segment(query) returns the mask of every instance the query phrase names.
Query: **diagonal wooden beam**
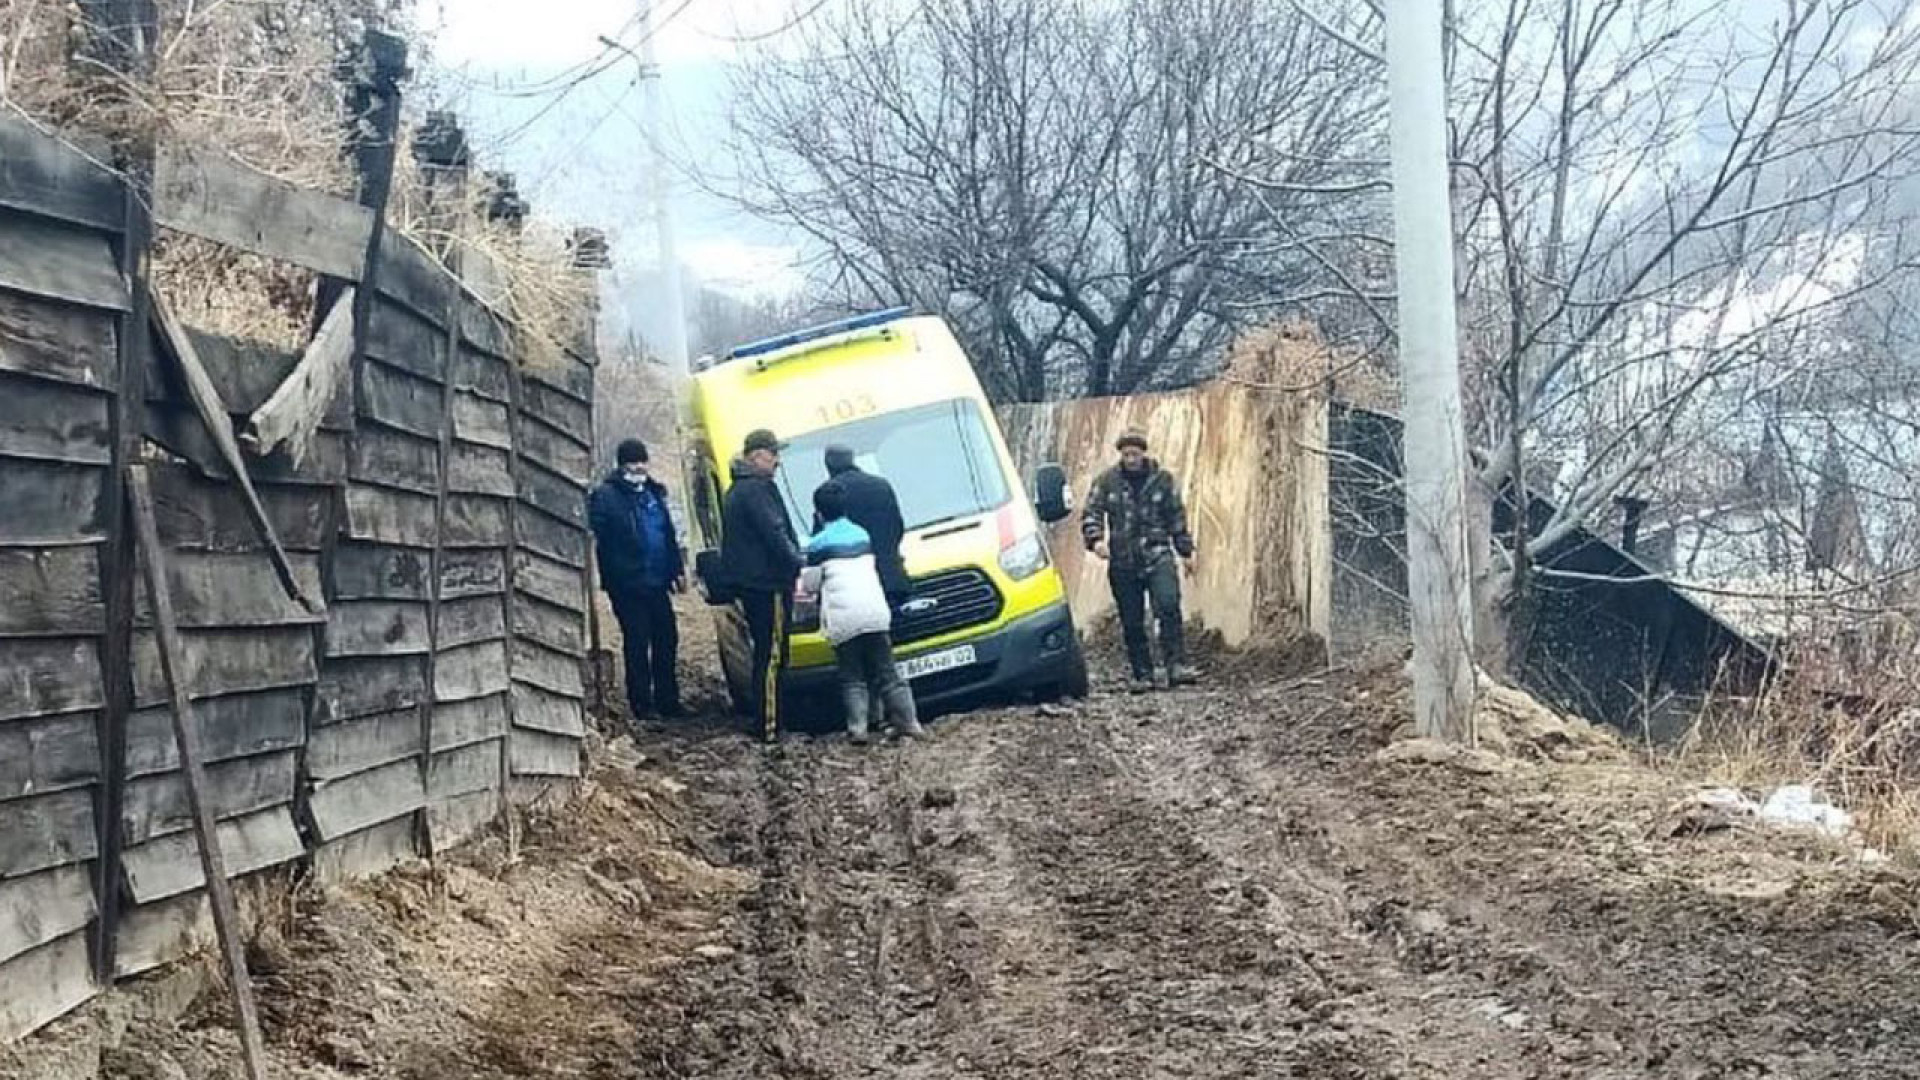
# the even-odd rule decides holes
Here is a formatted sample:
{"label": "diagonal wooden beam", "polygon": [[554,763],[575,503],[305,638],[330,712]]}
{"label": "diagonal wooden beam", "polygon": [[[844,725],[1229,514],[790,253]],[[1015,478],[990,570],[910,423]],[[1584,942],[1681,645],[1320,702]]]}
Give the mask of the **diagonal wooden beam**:
{"label": "diagonal wooden beam", "polygon": [[252,1080],[266,1080],[266,1056],[241,935],[241,929],[205,775],[198,731],[186,684],[185,658],[168,584],[165,553],[158,536],[153,495],[145,464],[130,464],[127,479],[139,549],[145,557],[147,589],[171,711],[182,776],[192,816],[216,932],[226,965],[248,1077]]}
{"label": "diagonal wooden beam", "polygon": [[189,398],[215,442],[222,460],[240,489],[249,518],[266,545],[276,573],[288,595],[314,613],[320,610],[315,599],[307,597],[299,585],[290,561],[264,509],[246,467],[225,406],[192,343],[162,297],[156,292],[152,297],[153,324],[166,347],[161,351],[176,365]]}
{"label": "diagonal wooden beam", "polygon": [[254,456],[266,456],[284,445],[296,465],[301,463],[331,401],[350,375],[354,341],[354,304],[357,291],[349,287],[336,298],[313,340],[308,345],[298,363],[264,404],[251,414],[238,439]]}

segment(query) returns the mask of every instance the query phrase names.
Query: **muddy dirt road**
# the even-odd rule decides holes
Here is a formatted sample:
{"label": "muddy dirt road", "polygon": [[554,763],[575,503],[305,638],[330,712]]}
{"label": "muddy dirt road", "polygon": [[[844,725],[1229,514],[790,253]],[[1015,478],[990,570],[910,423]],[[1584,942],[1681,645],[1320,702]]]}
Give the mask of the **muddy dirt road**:
{"label": "muddy dirt road", "polygon": [[639,1023],[633,1075],[649,1077],[1155,1078],[1882,1077],[1920,1075],[1920,971],[1911,882],[1893,870],[1856,870],[1830,848],[1741,833],[1671,837],[1665,814],[1674,790],[1618,751],[1556,750],[1557,762],[1516,758],[1459,767],[1384,764],[1372,756],[1393,721],[1363,689],[1312,681],[1095,701],[1069,710],[1010,710],[943,719],[929,742],[859,750],[835,739],[799,740],[768,750],[713,731],[650,736],[643,745],[685,781],[700,855],[751,875],[717,946],[632,1002]]}
{"label": "muddy dirt road", "polygon": [[[500,1080],[539,1077],[669,1080],[1313,1078],[1799,1080],[1920,1076],[1920,885],[1902,860],[1871,865],[1837,842],[1742,827],[1699,833],[1673,808],[1702,778],[1647,762],[1582,725],[1509,723],[1499,751],[1429,762],[1384,745],[1405,714],[1393,681],[1273,677],[1141,698],[1104,694],[1068,709],[1002,709],[940,719],[926,742],[855,748],[836,736],[760,747],[711,719],[598,746],[595,771],[572,802],[526,808],[516,831],[342,890],[277,892],[250,949],[276,1075],[294,1080]],[[206,963],[137,982],[0,1056],[3,1080],[140,1080],[238,1076],[225,998]]]}

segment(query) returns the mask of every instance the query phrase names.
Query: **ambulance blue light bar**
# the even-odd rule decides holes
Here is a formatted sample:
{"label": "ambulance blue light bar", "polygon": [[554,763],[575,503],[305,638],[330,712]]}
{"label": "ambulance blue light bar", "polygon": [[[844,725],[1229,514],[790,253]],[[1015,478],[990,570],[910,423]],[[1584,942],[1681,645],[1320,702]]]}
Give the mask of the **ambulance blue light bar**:
{"label": "ambulance blue light bar", "polygon": [[906,305],[829,322],[783,335],[735,347],[726,355],[729,360],[745,359],[757,357],[765,358],[798,346],[826,338],[882,326],[906,316],[910,310]]}

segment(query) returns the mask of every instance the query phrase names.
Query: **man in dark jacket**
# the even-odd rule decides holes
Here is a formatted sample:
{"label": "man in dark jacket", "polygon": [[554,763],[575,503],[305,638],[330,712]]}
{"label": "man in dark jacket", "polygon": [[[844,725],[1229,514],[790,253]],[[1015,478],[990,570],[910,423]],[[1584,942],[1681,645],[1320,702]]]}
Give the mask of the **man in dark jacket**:
{"label": "man in dark jacket", "polygon": [[[912,592],[901,550],[905,528],[897,496],[892,486],[885,478],[862,471],[856,464],[854,450],[835,444],[825,450],[825,465],[831,480],[838,483],[844,495],[845,516],[868,534],[880,579],[890,605],[896,611]],[[816,514],[815,532],[823,525]]]}
{"label": "man in dark jacket", "polygon": [[787,662],[787,633],[792,593],[804,563],[790,517],[774,478],[784,446],[771,431],[755,430],[746,437],[741,458],[735,462],[723,509],[722,570],[727,584],[740,598],[752,642],[748,698],[764,739],[776,739],[779,728],[779,677]]}
{"label": "man in dark jacket", "polygon": [[671,593],[684,589],[684,558],[668,506],[666,488],[649,474],[647,448],[639,439],[627,439],[618,446],[616,467],[589,497],[589,520],[594,535],[601,582],[622,630],[628,704],[636,724],[652,713],[669,718],[683,715],[676,673],[678,637]]}
{"label": "man in dark jacket", "polygon": [[1146,610],[1149,599],[1159,627],[1166,682],[1187,685],[1198,677],[1186,663],[1179,574],[1174,556],[1190,565],[1195,551],[1176,479],[1149,456],[1145,434],[1129,430],[1116,441],[1120,462],[1095,479],[1082,512],[1082,532],[1087,549],[1106,562],[1122,626],[1131,670],[1130,689],[1137,693],[1154,686],[1154,664],[1146,627]]}

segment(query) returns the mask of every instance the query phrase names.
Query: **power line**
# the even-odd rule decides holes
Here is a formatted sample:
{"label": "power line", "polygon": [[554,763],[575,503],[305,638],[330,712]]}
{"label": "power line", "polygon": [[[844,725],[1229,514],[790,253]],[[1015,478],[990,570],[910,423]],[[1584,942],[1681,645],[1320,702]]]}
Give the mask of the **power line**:
{"label": "power line", "polygon": [[704,36],[734,44],[752,44],[769,40],[796,29],[826,7],[829,0],[816,0],[812,5],[780,26],[769,30],[741,35],[716,34],[701,30]]}
{"label": "power line", "polygon": [[[602,51],[591,63],[595,65],[591,69],[572,78],[565,85],[549,92],[555,95],[530,117],[492,142],[492,149],[498,150],[512,145],[568,98],[576,89],[614,67],[620,58],[607,55],[617,51],[628,57],[634,56],[634,50],[650,43],[669,25],[692,6],[693,0],[683,1],[659,22],[649,28],[647,33],[635,46],[627,46],[615,39],[602,38]],[[622,29],[622,35],[642,18],[637,13]],[[591,127],[595,131],[606,122],[607,116],[603,115]],[[633,82],[648,77],[650,73],[642,69]]]}

